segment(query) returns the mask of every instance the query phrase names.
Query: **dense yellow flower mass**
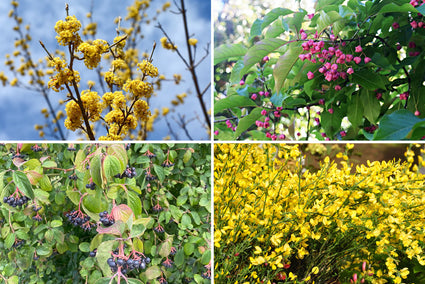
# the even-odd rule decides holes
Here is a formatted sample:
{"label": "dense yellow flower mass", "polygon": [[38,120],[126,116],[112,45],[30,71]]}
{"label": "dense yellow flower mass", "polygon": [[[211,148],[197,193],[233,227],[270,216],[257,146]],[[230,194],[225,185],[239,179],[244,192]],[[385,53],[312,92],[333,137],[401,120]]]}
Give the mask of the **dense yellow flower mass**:
{"label": "dense yellow flower mass", "polygon": [[[215,144],[214,149],[215,186],[214,191],[215,230],[214,237],[216,271],[215,275],[217,283],[232,283],[238,282],[261,283],[272,282],[280,277],[322,283],[331,280],[331,276],[357,273],[372,283],[400,283],[409,276],[409,270],[406,266],[406,261],[416,262],[420,265],[425,266],[425,177],[413,163],[415,155],[409,148],[406,152],[407,162],[369,162],[354,168],[344,159],[338,164],[328,158],[324,159],[318,171],[311,171],[302,166],[304,159],[297,145],[243,144]],[[361,271],[363,261],[367,263],[367,267]],[[251,278],[253,271],[257,275],[256,279]],[[340,153],[342,158],[347,157],[346,153]],[[422,158],[418,156],[419,164],[423,163]],[[344,284],[350,280],[341,278]]]}
{"label": "dense yellow flower mass", "polygon": [[88,69],[92,69],[97,67],[101,59],[102,54],[108,51],[109,47],[108,43],[104,40],[98,39],[93,41],[93,43],[85,42],[81,43],[78,47],[78,50],[82,52],[84,55],[84,62]]}
{"label": "dense yellow flower mass", "polygon": [[78,32],[81,27],[81,23],[77,19],[75,16],[67,16],[65,20],[66,21],[60,20],[58,21],[55,26],[55,30],[58,34],[56,38],[59,44],[65,46],[69,45],[71,43],[75,43],[73,44],[78,45],[81,41],[80,34],[79,36]]}

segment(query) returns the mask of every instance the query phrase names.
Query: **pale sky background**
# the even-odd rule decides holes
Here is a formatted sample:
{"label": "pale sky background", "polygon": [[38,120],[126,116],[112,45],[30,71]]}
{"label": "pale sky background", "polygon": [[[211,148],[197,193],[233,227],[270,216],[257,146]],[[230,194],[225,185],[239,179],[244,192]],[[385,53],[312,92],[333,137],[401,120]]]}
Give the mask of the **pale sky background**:
{"label": "pale sky background", "polygon": [[[0,83],[0,140],[36,140],[41,139],[34,128],[34,124],[45,124],[45,119],[39,111],[47,105],[40,94],[14,87],[3,87]],[[32,43],[30,48],[34,59],[45,58],[45,52],[37,42],[41,39],[52,52],[59,47],[55,39],[56,34],[54,30],[55,23],[60,19],[65,19],[65,2],[70,4],[70,15],[75,15],[82,23],[84,27],[88,22],[86,15],[90,9],[90,1],[82,0],[52,1],[48,0],[19,0],[19,14],[24,20],[24,24],[31,24]],[[171,82],[164,82],[158,98],[152,99],[151,111],[157,106],[161,111],[163,106],[170,106],[170,101],[177,95],[191,90],[192,94],[188,96],[184,105],[177,108],[179,112],[189,117],[194,117],[196,113],[202,120],[203,116],[194,93],[194,89],[190,74],[175,53],[163,49],[160,44],[160,40],[163,34],[153,23],[144,27],[143,33],[145,37],[140,48],[140,52],[151,50],[153,41],[157,42],[153,64],[158,67],[159,73],[171,78],[174,73],[180,73],[185,81],[177,86]],[[197,58],[199,59],[205,54],[204,49],[211,40],[211,1],[185,0],[190,34],[198,39]],[[98,29],[97,38],[101,38],[111,42],[116,35],[114,19],[119,16],[125,17],[127,13],[126,7],[132,4],[132,0],[115,1],[111,0],[94,0],[94,21],[98,23]],[[0,24],[2,31],[0,38],[0,71],[4,71],[11,81],[13,77],[5,65],[5,55],[13,53],[14,49],[14,41],[17,35],[12,29],[15,24],[14,20],[8,17],[8,13],[11,9],[10,1],[2,0],[0,4]],[[160,14],[158,20],[179,47],[184,47],[184,31],[182,17],[169,11],[177,11],[172,0],[171,10]],[[209,55],[197,69],[201,90],[211,81],[211,59]],[[199,122],[195,121],[189,124],[188,128],[193,140],[209,140],[209,136]],[[149,134],[149,140],[162,140],[168,133],[168,129],[163,118],[160,122],[154,124],[155,131]],[[157,9],[161,9],[166,0],[156,1],[151,2],[151,11],[154,15]],[[178,127],[169,115],[169,120],[178,134],[180,140],[189,140],[183,131],[178,131]],[[55,102],[66,97],[66,93],[52,93],[51,100]],[[206,94],[207,109],[210,108],[211,87]],[[77,137],[69,130],[68,135],[68,140],[73,140]],[[79,68],[83,83],[89,79]],[[186,48],[182,49],[183,55],[187,57]],[[130,26],[124,22],[121,26]]]}

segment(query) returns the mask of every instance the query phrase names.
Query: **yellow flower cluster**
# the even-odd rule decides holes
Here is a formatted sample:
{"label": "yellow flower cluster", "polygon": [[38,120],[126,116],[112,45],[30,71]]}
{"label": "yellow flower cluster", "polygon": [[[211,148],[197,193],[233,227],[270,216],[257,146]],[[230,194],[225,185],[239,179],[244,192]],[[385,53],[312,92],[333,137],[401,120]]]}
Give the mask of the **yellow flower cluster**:
{"label": "yellow flower cluster", "polygon": [[101,59],[102,54],[108,51],[109,47],[108,43],[104,40],[98,39],[93,41],[93,43],[85,42],[81,43],[78,47],[78,50],[82,52],[84,55],[84,62],[86,66],[88,69],[92,69],[97,67]]}
{"label": "yellow flower cluster", "polygon": [[48,83],[48,87],[52,89],[57,92],[64,89],[63,85],[67,84],[72,85],[77,84],[80,80],[79,71],[69,69],[65,60],[58,57],[54,57],[53,59],[48,61],[49,66],[54,68],[57,73],[51,77]]}
{"label": "yellow flower cluster", "polygon": [[[88,118],[91,122],[95,122],[100,119],[100,115],[103,109],[102,104],[99,96],[96,92],[88,90],[84,90],[81,95],[81,99],[85,113],[86,113]],[[82,127],[83,123],[83,117],[81,109],[77,102],[72,100],[67,103],[65,110],[66,110],[67,117],[65,121],[65,127],[69,129],[74,131]]]}
{"label": "yellow flower cluster", "polygon": [[160,40],[161,44],[163,48],[168,49],[173,51],[177,49],[177,46],[172,44],[173,43],[170,43],[166,37],[162,37]]}
{"label": "yellow flower cluster", "polygon": [[66,21],[60,20],[58,21],[55,26],[55,30],[58,35],[56,37],[57,40],[60,45],[65,46],[69,45],[71,43],[75,43],[73,44],[78,45],[81,41],[80,34],[79,36],[78,32],[81,27],[81,23],[77,19],[75,16],[67,16],[65,20]]}
{"label": "yellow flower cluster", "polygon": [[158,76],[158,68],[156,67],[150,62],[146,60],[141,61],[143,62],[137,64],[137,65],[141,71],[142,71],[145,76],[156,77]]}
{"label": "yellow flower cluster", "polygon": [[149,106],[147,102],[143,100],[137,100],[134,106],[134,113],[136,117],[137,118],[143,121],[147,121],[149,118],[149,117],[151,114],[149,110]]}
{"label": "yellow flower cluster", "polygon": [[141,16],[139,11],[142,10],[147,9],[150,5],[150,0],[135,0],[135,1],[132,6],[127,7],[128,13],[126,20],[130,19],[134,19],[135,21],[139,21],[141,20]]}
{"label": "yellow flower cluster", "polygon": [[[216,144],[214,152],[215,184],[214,195],[215,229],[214,238],[216,266],[215,275],[217,283],[235,283],[236,279],[254,283],[272,283],[279,273],[287,275],[291,279],[306,280],[315,278],[318,283],[325,283],[330,277],[329,271],[343,271],[360,267],[363,261],[368,261],[368,278],[374,283],[384,283],[385,279],[399,283],[409,275],[409,269],[402,266],[407,261],[414,259],[421,265],[425,265],[425,209],[425,176],[418,171],[418,167],[413,165],[414,153],[410,148],[406,153],[407,162],[368,162],[353,169],[345,158],[338,164],[326,157],[318,171],[313,172],[303,167],[303,158],[297,145],[239,144]],[[317,274],[303,268],[316,266],[325,268]],[[243,255],[244,259],[228,260],[236,254]],[[254,280],[250,275],[254,272],[259,276]],[[419,155],[419,164],[425,165]]]}
{"label": "yellow flower cluster", "polygon": [[150,83],[142,81],[138,79],[134,79],[136,80],[127,80],[123,87],[124,90],[133,94],[134,98],[138,99],[142,97],[149,98],[150,98],[153,92],[153,87]]}

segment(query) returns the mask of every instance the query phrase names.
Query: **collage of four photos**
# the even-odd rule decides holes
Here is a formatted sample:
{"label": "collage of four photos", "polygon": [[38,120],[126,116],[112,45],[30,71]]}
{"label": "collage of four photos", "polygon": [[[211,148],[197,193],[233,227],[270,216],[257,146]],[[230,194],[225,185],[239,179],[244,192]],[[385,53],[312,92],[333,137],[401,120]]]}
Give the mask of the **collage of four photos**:
{"label": "collage of four photos", "polygon": [[425,1],[417,0],[125,0],[120,2],[92,0],[47,1],[11,0],[0,2],[0,23],[3,27],[0,59],[0,283],[11,284],[30,283],[147,284],[192,283],[272,284],[425,283],[425,98]]}

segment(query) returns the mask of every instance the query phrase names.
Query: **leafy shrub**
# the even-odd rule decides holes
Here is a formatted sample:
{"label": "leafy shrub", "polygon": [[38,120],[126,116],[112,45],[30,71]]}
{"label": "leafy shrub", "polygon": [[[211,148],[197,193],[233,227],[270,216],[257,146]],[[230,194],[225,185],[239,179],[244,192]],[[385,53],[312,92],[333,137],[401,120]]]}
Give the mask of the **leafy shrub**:
{"label": "leafy shrub", "polygon": [[105,144],[73,144],[14,145],[8,144],[1,147],[0,195],[2,202],[0,206],[1,233],[0,242],[0,277],[8,283],[141,283],[180,283],[184,282],[209,283],[210,272],[209,265],[211,256],[210,241],[210,146],[200,144]]}
{"label": "leafy shrub", "polygon": [[350,283],[364,281],[368,283],[422,283],[425,279],[424,235],[425,177],[413,163],[416,158],[419,165],[424,165],[421,155],[415,158],[412,148],[406,151],[407,161],[371,162],[351,168],[348,155],[353,145],[347,145],[346,151],[337,155],[342,161],[338,164],[325,157],[318,171],[311,171],[304,168],[302,155],[297,145],[216,144],[214,152],[215,182],[214,210],[215,276],[216,283],[295,283]]}
{"label": "leafy shrub", "polygon": [[215,48],[214,62],[216,70],[231,68],[230,78],[223,77],[227,82],[225,90],[219,89],[223,84],[219,75],[216,79],[215,111],[215,138],[224,140],[241,139],[279,140],[290,139],[307,140],[311,138],[322,140],[345,139],[397,140],[406,138],[420,139],[425,136],[424,127],[425,103],[423,99],[425,72],[421,44],[425,40],[424,22],[425,7],[421,1],[398,0],[364,1],[322,0],[317,2],[315,13],[309,14],[303,9],[296,11],[284,8],[275,8],[254,22],[247,37],[248,44],[238,43],[221,45]]}

